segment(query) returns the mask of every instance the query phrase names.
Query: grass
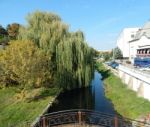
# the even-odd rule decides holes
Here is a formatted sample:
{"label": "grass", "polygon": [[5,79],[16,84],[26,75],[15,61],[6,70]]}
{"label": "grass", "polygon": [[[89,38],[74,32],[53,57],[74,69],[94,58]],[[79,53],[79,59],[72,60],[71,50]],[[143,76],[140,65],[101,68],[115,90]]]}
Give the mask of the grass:
{"label": "grass", "polygon": [[135,92],[127,88],[127,86],[122,82],[120,78],[116,76],[112,73],[111,74],[110,70],[106,69],[102,63],[97,63],[96,65],[97,69],[102,75],[104,80],[105,88],[105,93],[108,99],[109,98],[111,100],[114,105],[114,106],[118,113],[125,117],[132,118],[132,119],[136,119],[140,117],[145,116],[149,113],[150,113],[150,102],[147,100],[143,98],[137,96]]}
{"label": "grass", "polygon": [[26,92],[26,96],[25,97],[21,97],[20,93],[18,93],[18,89],[13,87],[9,87],[11,88],[0,89],[0,127],[26,127],[28,122],[31,123],[41,114],[48,104],[50,102],[54,99],[54,98],[59,92],[58,88],[53,88],[49,89],[41,88],[33,90]]}

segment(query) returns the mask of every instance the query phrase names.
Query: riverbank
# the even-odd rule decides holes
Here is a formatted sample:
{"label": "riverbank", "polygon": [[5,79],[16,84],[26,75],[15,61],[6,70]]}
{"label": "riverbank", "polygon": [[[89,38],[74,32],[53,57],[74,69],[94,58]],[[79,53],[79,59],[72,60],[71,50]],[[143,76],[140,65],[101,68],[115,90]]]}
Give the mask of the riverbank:
{"label": "riverbank", "polygon": [[53,101],[60,91],[58,88],[47,88],[49,89],[44,88],[40,88],[32,90],[26,91],[24,91],[24,94],[22,94],[18,93],[18,89],[14,87],[9,87],[11,88],[0,89],[0,127],[7,127],[12,126],[19,127],[23,126],[28,127],[43,111],[47,105]]}
{"label": "riverbank", "polygon": [[149,113],[150,113],[150,102],[148,100],[138,97],[134,91],[128,89],[124,83],[122,82],[120,78],[116,76],[108,69],[106,69],[102,63],[97,63],[96,66],[97,70],[102,74],[104,83],[105,85],[105,93],[108,99],[109,98],[111,100],[114,105],[114,106],[118,113],[125,117],[132,118],[132,119],[136,119],[140,117],[145,116]]}

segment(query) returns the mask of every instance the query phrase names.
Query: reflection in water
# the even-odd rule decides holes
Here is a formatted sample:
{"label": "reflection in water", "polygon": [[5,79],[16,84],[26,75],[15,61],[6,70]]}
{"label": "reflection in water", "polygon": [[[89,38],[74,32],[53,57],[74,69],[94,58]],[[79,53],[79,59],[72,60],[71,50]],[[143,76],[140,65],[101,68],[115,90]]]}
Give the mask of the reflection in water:
{"label": "reflection in water", "polygon": [[95,70],[94,79],[92,81],[90,86],[86,88],[77,89],[65,92],[60,94],[57,98],[55,102],[51,107],[50,107],[48,112],[52,112],[64,110],[77,109],[88,109],[102,112],[111,114],[115,114],[115,112],[112,104],[111,103],[105,96],[103,85],[103,83],[101,79],[101,75],[97,72]]}

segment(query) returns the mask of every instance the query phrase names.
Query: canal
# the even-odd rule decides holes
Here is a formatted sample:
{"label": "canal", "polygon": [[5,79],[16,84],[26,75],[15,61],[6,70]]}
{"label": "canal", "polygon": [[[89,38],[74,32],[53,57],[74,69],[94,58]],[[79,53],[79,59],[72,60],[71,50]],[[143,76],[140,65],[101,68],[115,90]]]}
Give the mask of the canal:
{"label": "canal", "polygon": [[49,109],[48,111],[49,113],[63,110],[78,109],[87,109],[91,110],[98,111],[111,114],[115,114],[115,111],[113,106],[111,102],[105,97],[105,93],[103,83],[101,79],[103,79],[102,78],[101,74],[96,71],[95,70],[94,77],[94,78],[91,83],[89,87],[85,88],[77,89],[65,92],[60,94],[56,99],[56,100]]}

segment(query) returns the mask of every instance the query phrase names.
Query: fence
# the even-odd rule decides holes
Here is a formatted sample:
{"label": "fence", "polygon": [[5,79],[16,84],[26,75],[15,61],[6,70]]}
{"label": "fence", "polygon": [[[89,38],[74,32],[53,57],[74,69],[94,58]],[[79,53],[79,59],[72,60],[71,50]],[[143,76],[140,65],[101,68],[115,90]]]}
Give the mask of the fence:
{"label": "fence", "polygon": [[77,125],[78,125],[78,127],[85,125],[97,126],[104,127],[150,127],[150,124],[143,122],[138,121],[126,118],[125,118],[115,115],[106,114],[99,112],[89,110],[85,110],[81,109],[82,110],[68,110],[56,112],[45,115],[43,115],[40,119],[40,121],[33,127],[50,127],[64,125],[64,126],[69,124],[70,126]]}

